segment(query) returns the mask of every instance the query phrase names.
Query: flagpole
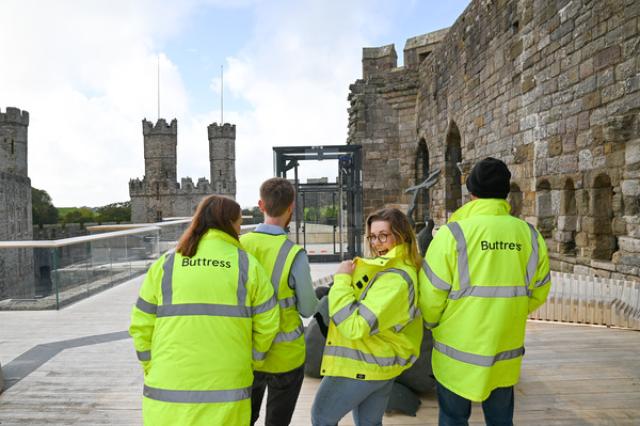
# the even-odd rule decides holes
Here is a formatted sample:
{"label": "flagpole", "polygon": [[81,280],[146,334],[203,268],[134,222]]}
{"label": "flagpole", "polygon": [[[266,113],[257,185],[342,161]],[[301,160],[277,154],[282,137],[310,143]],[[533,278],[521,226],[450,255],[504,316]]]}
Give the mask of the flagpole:
{"label": "flagpole", "polygon": [[221,123],[219,124],[223,125],[224,124],[223,115],[223,110],[224,106],[223,99],[223,65],[221,65],[220,69],[221,89],[220,88],[221,96]]}

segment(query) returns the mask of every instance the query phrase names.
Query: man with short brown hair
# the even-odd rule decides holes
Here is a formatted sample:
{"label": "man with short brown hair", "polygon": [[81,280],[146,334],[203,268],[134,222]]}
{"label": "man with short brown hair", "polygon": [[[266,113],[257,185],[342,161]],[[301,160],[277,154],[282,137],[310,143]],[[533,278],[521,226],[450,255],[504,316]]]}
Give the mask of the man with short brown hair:
{"label": "man with short brown hair", "polygon": [[303,248],[288,240],[286,229],[292,217],[295,198],[295,190],[292,184],[284,178],[274,177],[264,182],[260,188],[259,208],[264,214],[264,222],[257,227],[255,231],[241,236],[242,247],[256,257],[271,277],[275,295],[280,308],[280,329],[268,353],[259,354],[264,360],[264,364],[254,374],[254,381],[252,391],[252,406],[251,425],[257,421],[265,390],[268,388],[268,394],[265,425],[289,425],[304,377],[305,344],[304,329],[300,316],[309,317],[315,313],[318,301],[313,290],[308,259]]}

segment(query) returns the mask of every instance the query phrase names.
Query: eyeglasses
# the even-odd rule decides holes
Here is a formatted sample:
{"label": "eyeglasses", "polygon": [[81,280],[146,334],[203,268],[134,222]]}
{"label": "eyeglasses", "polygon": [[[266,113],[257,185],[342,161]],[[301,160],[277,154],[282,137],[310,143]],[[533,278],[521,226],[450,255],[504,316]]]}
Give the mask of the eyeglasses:
{"label": "eyeglasses", "polygon": [[366,238],[371,243],[375,243],[377,239],[380,243],[386,243],[388,236],[389,238],[389,234],[383,233],[381,233],[376,236],[375,234],[368,235]]}

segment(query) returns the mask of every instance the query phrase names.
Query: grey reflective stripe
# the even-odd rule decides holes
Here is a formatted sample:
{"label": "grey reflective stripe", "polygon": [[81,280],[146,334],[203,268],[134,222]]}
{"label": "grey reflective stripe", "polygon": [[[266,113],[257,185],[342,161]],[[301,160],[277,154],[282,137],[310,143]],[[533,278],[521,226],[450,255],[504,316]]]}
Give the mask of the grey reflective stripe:
{"label": "grey reflective stripe", "polygon": [[540,281],[536,282],[534,286],[535,288],[540,287],[546,284],[551,281],[550,280],[551,278],[550,273],[546,273],[548,274]]}
{"label": "grey reflective stripe", "polygon": [[364,304],[356,302],[352,302],[351,304],[347,305],[334,314],[332,317],[333,323],[337,326],[345,320],[358,309],[360,314],[367,322],[370,328],[370,334],[374,334],[378,332],[378,320],[375,314],[368,308]]}
{"label": "grey reflective stripe", "polygon": [[532,242],[532,252],[528,260],[526,271],[526,286],[528,287],[531,283],[535,274],[537,267],[539,256],[539,248],[538,244],[537,233],[535,229],[531,224],[527,223],[530,229]]}
{"label": "grey reflective stripe", "polygon": [[378,327],[378,320],[375,314],[367,307],[363,304],[359,302],[359,313],[367,322],[369,326],[370,330],[370,336],[379,332]]}
{"label": "grey reflective stripe", "polygon": [[155,315],[157,311],[158,306],[155,304],[150,303],[139,297],[137,301],[135,306],[140,310],[145,313]]}
{"label": "grey reflective stripe", "polygon": [[295,340],[304,334],[304,327],[301,323],[296,329],[290,332],[279,332],[274,339],[272,343],[285,342],[289,342]]}
{"label": "grey reflective stripe", "polygon": [[425,260],[423,260],[422,265],[425,274],[435,288],[445,291],[450,291],[452,287],[451,285],[438,277],[432,270]]}
{"label": "grey reflective stripe", "polygon": [[166,402],[183,403],[205,403],[230,402],[242,400],[250,398],[251,392],[251,387],[237,389],[221,390],[208,390],[204,391],[190,390],[177,390],[159,389],[144,385],[144,389],[143,393],[145,397],[152,399]]}
{"label": "grey reflective stripe", "polygon": [[149,351],[136,351],[136,353],[138,360],[143,361],[147,361],[151,360],[151,352]]}
{"label": "grey reflective stripe", "polygon": [[251,311],[249,307],[243,306],[215,304],[195,303],[193,304],[188,304],[162,305],[158,307],[157,317],[188,316],[198,315],[211,316],[238,317],[248,318],[251,317]]}
{"label": "grey reflective stripe", "polygon": [[357,302],[353,302],[347,305],[334,314],[331,318],[336,326],[343,322],[347,318],[356,310],[358,306]]}
{"label": "grey reflective stripe", "polygon": [[271,281],[277,298],[280,283],[288,255],[291,249],[296,245],[287,239],[286,239],[283,244],[280,248],[272,272]]}
{"label": "grey reflective stripe", "polygon": [[425,327],[429,328],[433,328],[437,326],[440,323],[432,323],[425,321],[423,321],[425,326]]}
{"label": "grey reflective stripe", "polygon": [[516,349],[501,352],[493,356],[479,355],[458,350],[437,341],[434,341],[434,348],[445,355],[456,360],[469,364],[487,367],[491,367],[498,361],[508,360],[520,357],[524,354],[524,346]]}
{"label": "grey reflective stripe", "polygon": [[246,303],[246,299],[247,291],[246,286],[248,274],[248,258],[247,254],[244,250],[238,249],[238,276],[237,293],[238,305],[244,306]]}
{"label": "grey reflective stripe", "polygon": [[324,355],[346,358],[377,365],[382,367],[403,366],[414,363],[417,358],[412,354],[408,360],[397,356],[393,357],[380,357],[351,348],[336,346],[325,346]]}
{"label": "grey reflective stripe", "polygon": [[261,361],[265,359],[267,354],[267,352],[260,352],[255,349],[253,349],[253,360],[257,361]]}
{"label": "grey reflective stripe", "polygon": [[295,306],[296,302],[296,298],[295,296],[291,296],[291,297],[279,300],[278,304],[279,304],[281,308],[287,308],[293,306]]}
{"label": "grey reflective stripe", "polygon": [[453,222],[446,225],[452,233],[456,241],[456,245],[458,256],[458,271],[461,290],[470,287],[470,276],[466,241],[460,225],[455,222]]}
{"label": "grey reflective stripe", "polygon": [[173,268],[175,252],[170,252],[172,253],[167,254],[163,266],[163,274],[161,286],[163,299],[162,302],[163,305],[171,305],[172,301],[172,280]]}
{"label": "grey reflective stripe", "polygon": [[276,299],[274,294],[269,300],[259,305],[252,307],[252,311],[253,315],[259,314],[270,310],[276,306]]}
{"label": "grey reflective stripe", "polygon": [[462,290],[450,292],[448,298],[454,300],[469,296],[485,298],[508,298],[522,296],[527,296],[527,288],[522,286],[473,286]]}

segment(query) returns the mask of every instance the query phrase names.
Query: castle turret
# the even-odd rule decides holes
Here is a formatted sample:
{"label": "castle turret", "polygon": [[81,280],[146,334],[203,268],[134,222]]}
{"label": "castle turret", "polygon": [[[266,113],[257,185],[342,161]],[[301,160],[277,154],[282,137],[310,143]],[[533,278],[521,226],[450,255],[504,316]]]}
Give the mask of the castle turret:
{"label": "castle turret", "polygon": [[211,180],[211,186],[214,192],[218,194],[227,196],[235,199],[236,193],[235,152],[236,126],[228,123],[221,125],[214,123],[208,126],[208,131]]}
{"label": "castle turret", "polygon": [[169,182],[173,183],[177,182],[177,120],[173,119],[169,125],[164,119],[160,118],[155,125],[145,119],[142,122],[143,127],[144,145],[145,169],[145,178],[147,185],[162,182]]}
{"label": "castle turret", "polygon": [[[0,196],[0,241],[9,240],[31,240],[33,236],[32,229],[32,209],[31,184],[28,174],[27,153],[28,137],[29,113],[13,107],[7,107],[5,112],[0,111]],[[0,300],[7,298],[30,298],[35,296],[33,261],[33,249],[5,249],[0,251]]]}
{"label": "castle turret", "polygon": [[397,56],[394,45],[390,44],[385,46],[373,48],[363,48],[363,57],[362,61],[363,67],[363,77],[365,80],[372,77],[380,76],[397,67]]}
{"label": "castle turret", "polygon": [[27,140],[29,120],[29,113],[13,107],[7,107],[4,113],[0,111],[0,171],[14,175],[24,177],[28,177],[27,151]]}

